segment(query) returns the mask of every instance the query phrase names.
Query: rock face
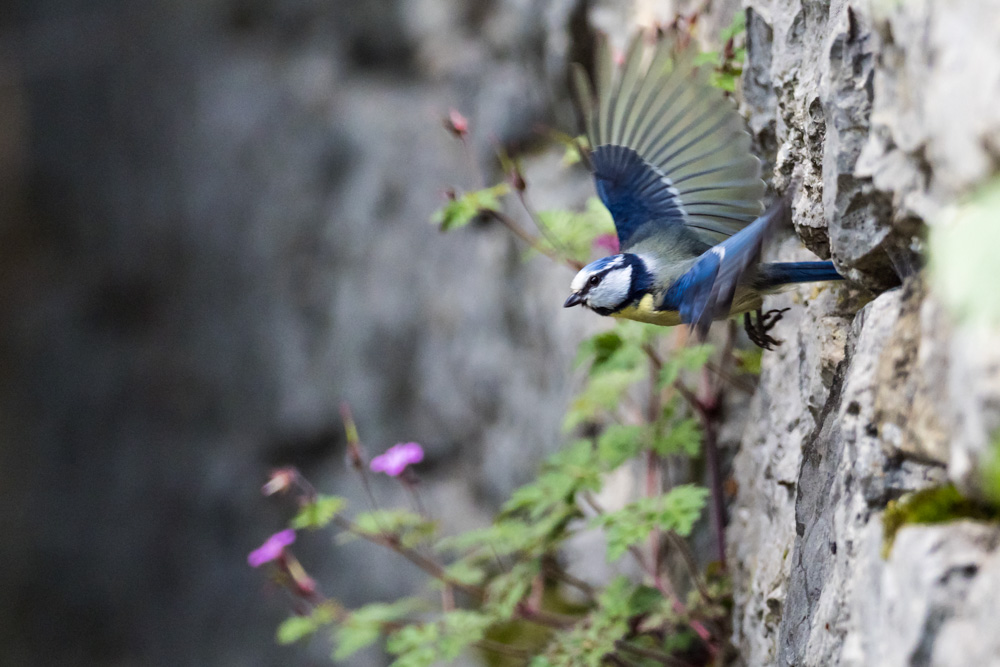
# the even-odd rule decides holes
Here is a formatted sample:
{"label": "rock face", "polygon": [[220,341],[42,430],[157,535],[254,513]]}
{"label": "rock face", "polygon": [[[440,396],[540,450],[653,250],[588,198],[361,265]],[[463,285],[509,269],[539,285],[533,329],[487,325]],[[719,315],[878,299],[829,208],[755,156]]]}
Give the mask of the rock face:
{"label": "rock face", "polygon": [[798,232],[811,250],[830,257],[854,281],[879,291],[902,279],[902,287],[883,292],[854,315],[850,287],[835,287],[813,296],[784,328],[790,341],[775,354],[765,354],[761,383],[734,471],[740,490],[732,511],[729,540],[736,589],[735,638],[746,665],[933,665],[998,664],[992,613],[982,600],[1000,560],[998,526],[968,522],[903,528],[884,559],[882,517],[887,503],[905,493],[950,480],[971,495],[979,494],[978,464],[997,426],[998,335],[955,323],[918,270],[921,225],[934,225],[942,208],[995,173],[1000,119],[995,105],[983,106],[984,95],[1000,95],[1000,42],[995,38],[1000,12],[981,3],[830,3],[779,0],[749,3],[746,109],[760,145],[775,147],[777,174],[803,181],[796,207]]}

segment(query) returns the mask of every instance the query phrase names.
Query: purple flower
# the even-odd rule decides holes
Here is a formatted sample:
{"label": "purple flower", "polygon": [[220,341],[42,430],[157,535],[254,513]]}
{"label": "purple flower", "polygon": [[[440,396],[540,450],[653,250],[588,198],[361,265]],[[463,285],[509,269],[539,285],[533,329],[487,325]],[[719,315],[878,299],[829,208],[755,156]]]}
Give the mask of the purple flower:
{"label": "purple flower", "polygon": [[295,542],[296,537],[294,529],[287,529],[274,534],[266,540],[263,545],[249,554],[247,558],[249,565],[256,568],[263,564],[277,559],[283,555],[285,547]]}
{"label": "purple flower", "polygon": [[371,470],[377,472],[383,472],[390,476],[395,477],[400,475],[408,465],[420,462],[425,457],[422,447],[415,442],[397,444],[384,453],[372,459],[370,463]]}
{"label": "purple flower", "polygon": [[596,250],[603,250],[611,254],[618,253],[619,249],[619,243],[617,235],[608,233],[600,235],[593,240],[593,248]]}

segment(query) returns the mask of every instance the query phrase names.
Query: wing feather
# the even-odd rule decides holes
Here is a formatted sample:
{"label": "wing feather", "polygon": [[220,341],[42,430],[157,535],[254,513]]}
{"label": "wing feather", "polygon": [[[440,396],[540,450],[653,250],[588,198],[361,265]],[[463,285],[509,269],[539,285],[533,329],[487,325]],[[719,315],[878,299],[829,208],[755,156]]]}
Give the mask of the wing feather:
{"label": "wing feather", "polygon": [[764,185],[760,178],[760,163],[749,151],[750,140],[740,117],[721,91],[709,85],[707,69],[695,66],[692,52],[676,53],[669,40],[660,40],[651,50],[638,36],[629,44],[622,69],[616,72],[610,46],[605,38],[598,42],[594,88],[582,68],[574,67],[572,78],[592,152],[590,161],[600,197],[613,215],[623,250],[638,229],[646,225],[686,224],[707,243],[716,243],[745,227],[760,214]]}
{"label": "wing feather", "polygon": [[679,312],[682,321],[694,329],[699,338],[704,339],[713,320],[727,317],[730,313],[736,290],[749,266],[758,261],[764,243],[776,227],[787,222],[790,216],[790,205],[792,190],[787,195],[754,222],[701,255],[688,271],[675,281],[665,293],[657,308]]}

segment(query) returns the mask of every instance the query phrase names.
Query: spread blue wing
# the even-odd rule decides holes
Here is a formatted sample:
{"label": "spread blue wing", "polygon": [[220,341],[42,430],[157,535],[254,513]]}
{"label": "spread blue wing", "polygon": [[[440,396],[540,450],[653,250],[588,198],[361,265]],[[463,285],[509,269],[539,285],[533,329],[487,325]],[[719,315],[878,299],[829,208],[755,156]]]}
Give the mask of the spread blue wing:
{"label": "spread blue wing", "polygon": [[737,286],[749,265],[758,261],[764,243],[774,229],[788,220],[790,213],[789,199],[787,195],[753,223],[701,255],[690,269],[672,284],[665,294],[658,309],[679,311],[682,322],[691,325],[702,339],[706,336],[712,321],[729,315]]}
{"label": "spread blue wing", "polygon": [[590,158],[598,193],[614,218],[621,247],[626,250],[638,230],[648,225],[684,224],[696,232],[704,241],[712,245],[740,230],[760,215],[764,185],[760,178],[760,163],[749,151],[750,139],[731,101],[708,83],[706,70],[693,65],[691,54],[674,55],[671,45],[663,39],[649,52],[638,37],[631,44],[618,77],[606,39],[598,47],[595,89],[591,88],[586,72],[575,66],[574,81],[592,152]]}

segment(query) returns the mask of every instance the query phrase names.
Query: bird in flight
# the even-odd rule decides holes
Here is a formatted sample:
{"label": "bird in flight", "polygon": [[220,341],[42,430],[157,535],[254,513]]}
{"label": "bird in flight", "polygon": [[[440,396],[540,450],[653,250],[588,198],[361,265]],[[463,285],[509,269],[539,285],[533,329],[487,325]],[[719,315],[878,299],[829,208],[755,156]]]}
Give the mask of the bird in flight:
{"label": "bird in flight", "polygon": [[582,305],[599,314],[667,326],[688,324],[703,340],[712,322],[742,313],[750,340],[767,349],[779,342],[767,335],[784,311],[762,312],[762,296],[796,283],[842,279],[829,261],[761,263],[761,247],[774,229],[791,218],[789,193],[763,214],[761,202],[765,189],[759,160],[750,152],[750,137],[731,101],[709,83],[707,68],[695,66],[691,51],[676,51],[669,40],[662,39],[650,49],[639,36],[631,44],[618,71],[606,38],[598,43],[594,87],[582,66],[574,65],[573,82],[590,149],[583,155],[592,170],[598,195],[614,219],[621,253],[595,260],[574,277],[565,307]]}

